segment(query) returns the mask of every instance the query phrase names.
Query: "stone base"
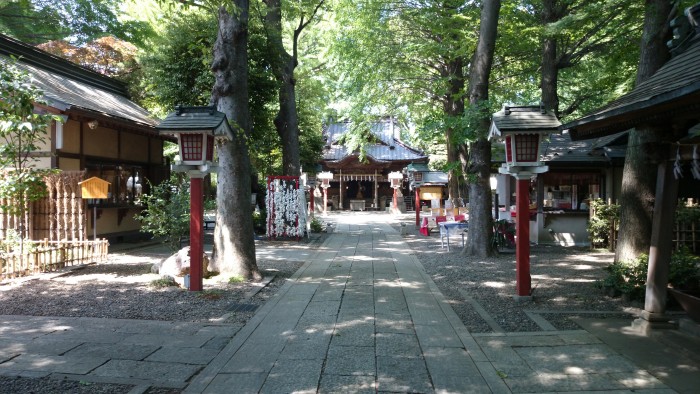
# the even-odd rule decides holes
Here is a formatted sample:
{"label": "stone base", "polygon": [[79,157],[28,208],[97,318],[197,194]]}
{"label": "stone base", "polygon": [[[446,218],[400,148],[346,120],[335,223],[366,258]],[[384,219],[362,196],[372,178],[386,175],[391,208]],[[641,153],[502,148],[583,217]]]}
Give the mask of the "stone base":
{"label": "stone base", "polygon": [[631,326],[633,330],[642,334],[649,334],[651,331],[661,329],[677,329],[679,324],[675,321],[672,321],[670,316],[662,313],[655,313],[646,311],[642,311],[639,318],[634,320]]}
{"label": "stone base", "polygon": [[516,302],[526,302],[531,301],[533,297],[530,295],[531,296],[526,296],[514,295],[513,298]]}

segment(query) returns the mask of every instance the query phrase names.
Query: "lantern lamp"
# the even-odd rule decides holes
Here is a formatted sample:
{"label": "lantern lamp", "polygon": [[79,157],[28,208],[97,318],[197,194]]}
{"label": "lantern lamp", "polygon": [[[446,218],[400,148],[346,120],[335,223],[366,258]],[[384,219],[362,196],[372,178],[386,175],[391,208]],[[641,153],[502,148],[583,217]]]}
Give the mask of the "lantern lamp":
{"label": "lantern lamp", "polygon": [[[561,124],[552,111],[548,111],[542,106],[524,106],[516,107],[504,106],[502,110],[494,114],[489,133],[489,139],[500,138],[505,141],[505,164],[499,169],[499,173],[513,175],[516,180],[516,298],[531,298],[531,291],[529,229],[529,189],[530,179],[538,174],[548,171],[548,166],[544,165],[540,159],[542,142],[543,138],[556,131]],[[495,210],[495,216],[499,213]]]}
{"label": "lantern lamp", "polygon": [[233,133],[224,114],[218,111],[212,106],[205,106],[191,107],[177,106],[176,111],[169,114],[157,127],[161,134],[176,135],[178,142],[180,159],[173,170],[188,170],[188,166],[207,168],[211,169],[213,161],[215,143],[217,139],[231,140]]}
{"label": "lantern lamp", "polygon": [[401,187],[401,183],[403,180],[403,174],[400,172],[396,171],[388,173],[388,178],[392,188],[397,189]]}
{"label": "lantern lamp", "polygon": [[501,138],[505,144],[505,167],[498,172],[512,174],[528,172],[532,174],[546,172],[547,168],[540,159],[542,153],[543,139],[551,133],[556,131],[561,124],[552,111],[546,111],[543,106],[520,106],[516,107],[504,106],[502,110],[494,114],[492,123],[489,132],[489,139]]}
{"label": "lantern lamp", "polygon": [[178,140],[180,159],[173,167],[173,171],[189,173],[190,181],[190,275],[185,281],[190,291],[203,291],[203,256],[204,252],[203,245],[204,241],[203,234],[203,179],[207,173],[215,171],[217,167],[213,165],[214,147],[217,139],[232,140],[233,132],[225,115],[212,106],[201,107],[189,107],[177,106],[176,111],[171,113],[156,127],[162,135],[175,135]]}
{"label": "lantern lamp", "polygon": [[329,188],[330,186],[330,182],[333,178],[333,173],[328,171],[324,171],[317,174],[317,179],[321,180],[321,184],[320,186],[325,189]]}

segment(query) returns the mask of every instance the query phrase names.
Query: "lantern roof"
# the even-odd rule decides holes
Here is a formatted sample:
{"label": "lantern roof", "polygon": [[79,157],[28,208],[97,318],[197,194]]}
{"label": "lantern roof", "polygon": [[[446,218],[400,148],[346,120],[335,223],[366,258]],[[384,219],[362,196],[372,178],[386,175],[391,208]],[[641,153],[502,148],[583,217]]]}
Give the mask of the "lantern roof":
{"label": "lantern roof", "polygon": [[503,109],[493,114],[491,126],[489,132],[489,140],[500,136],[504,133],[541,133],[545,134],[549,133],[556,132],[561,123],[557,118],[552,110],[548,111],[542,106],[509,106],[505,105]]}
{"label": "lantern roof", "polygon": [[164,120],[156,127],[160,133],[167,134],[173,134],[199,132],[213,133],[216,136],[232,136],[232,131],[229,125],[225,114],[216,110],[215,106],[177,106],[175,111],[168,114]]}

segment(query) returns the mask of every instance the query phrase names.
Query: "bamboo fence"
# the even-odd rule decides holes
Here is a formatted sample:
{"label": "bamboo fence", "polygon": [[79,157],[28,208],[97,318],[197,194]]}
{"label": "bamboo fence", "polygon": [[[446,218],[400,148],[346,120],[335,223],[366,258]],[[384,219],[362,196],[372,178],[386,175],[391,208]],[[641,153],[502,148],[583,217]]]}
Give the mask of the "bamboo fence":
{"label": "bamboo fence", "polygon": [[44,272],[51,272],[69,266],[103,262],[107,260],[109,242],[104,239],[93,241],[51,241],[47,239],[42,241],[26,241],[24,247],[25,252],[21,253],[13,252],[0,252],[0,279],[19,277]]}

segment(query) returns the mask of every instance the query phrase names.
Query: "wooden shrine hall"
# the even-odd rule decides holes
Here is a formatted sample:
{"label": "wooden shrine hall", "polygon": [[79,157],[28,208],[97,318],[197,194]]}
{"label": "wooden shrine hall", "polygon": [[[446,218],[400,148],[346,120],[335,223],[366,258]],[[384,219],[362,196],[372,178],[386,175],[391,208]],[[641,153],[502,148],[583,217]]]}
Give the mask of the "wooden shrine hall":
{"label": "wooden shrine hall", "polygon": [[[402,142],[400,138],[400,126],[395,118],[387,117],[370,124],[366,133],[368,141],[363,148],[363,152],[356,151],[350,152],[342,142],[343,138],[353,125],[348,122],[331,123],[324,131],[325,146],[320,164],[322,172],[329,172],[333,175],[328,190],[328,209],[337,210],[385,210],[391,203],[394,192],[390,185],[389,173],[400,172],[411,163],[427,163],[429,159],[426,154]],[[405,178],[398,190],[400,196],[410,196]],[[400,197],[400,204],[405,211],[404,199]],[[412,210],[412,202],[409,197],[406,202]],[[320,196],[318,188],[315,193]]]}

